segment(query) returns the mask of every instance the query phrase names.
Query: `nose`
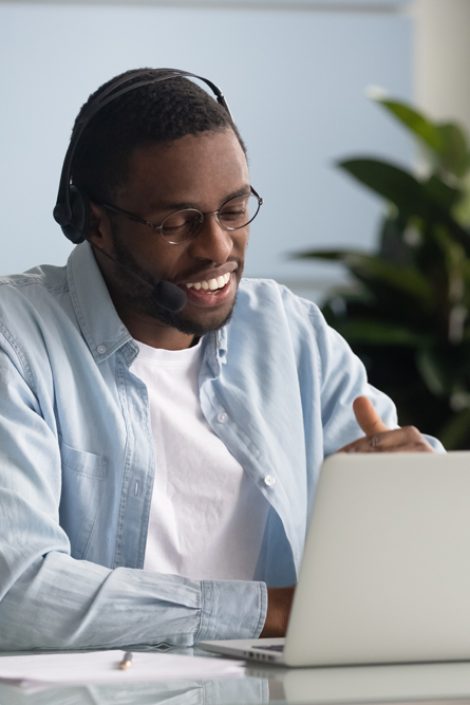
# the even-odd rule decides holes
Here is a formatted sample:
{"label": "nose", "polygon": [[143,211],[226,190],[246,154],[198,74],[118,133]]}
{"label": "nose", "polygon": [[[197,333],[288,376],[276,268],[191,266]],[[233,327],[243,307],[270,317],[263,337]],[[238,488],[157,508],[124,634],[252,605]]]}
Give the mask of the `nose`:
{"label": "nose", "polygon": [[220,264],[226,262],[232,252],[233,244],[232,233],[222,228],[215,213],[206,214],[197,236],[192,242],[190,246],[192,256],[202,260],[206,260]]}

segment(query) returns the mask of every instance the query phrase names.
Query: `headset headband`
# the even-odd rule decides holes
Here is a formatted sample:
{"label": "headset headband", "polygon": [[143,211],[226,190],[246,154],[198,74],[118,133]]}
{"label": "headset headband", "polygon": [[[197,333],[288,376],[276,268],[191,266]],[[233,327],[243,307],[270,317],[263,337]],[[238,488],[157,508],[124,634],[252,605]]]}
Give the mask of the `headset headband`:
{"label": "headset headband", "polygon": [[[67,238],[76,244],[84,239],[89,216],[89,208],[86,197],[71,183],[71,177],[74,157],[82,135],[93,119],[104,107],[126,94],[134,90],[173,78],[191,78],[199,80],[206,84],[212,91],[218,103],[226,110],[227,114],[231,118],[229,109],[222,92],[213,82],[208,79],[188,71],[168,68],[159,70],[167,74],[149,77],[149,69],[142,69],[124,77],[119,78],[106,89],[84,110],[84,114],[75,126],[64,160],[61,172],[56,204],[53,211],[53,217],[58,222]],[[137,80],[140,73],[142,78]]]}

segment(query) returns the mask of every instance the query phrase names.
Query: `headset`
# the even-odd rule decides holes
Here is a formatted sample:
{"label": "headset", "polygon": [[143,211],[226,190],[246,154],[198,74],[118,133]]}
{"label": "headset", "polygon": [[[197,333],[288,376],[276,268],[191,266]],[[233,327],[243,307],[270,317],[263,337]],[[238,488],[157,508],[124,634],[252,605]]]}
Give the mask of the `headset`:
{"label": "headset", "polygon": [[149,86],[176,77],[197,79],[206,84],[211,90],[219,104],[224,108],[231,120],[231,114],[222,92],[213,82],[208,79],[188,71],[173,69],[159,69],[167,74],[149,77],[149,69],[142,69],[124,77],[118,78],[93,101],[85,110],[74,130],[64,160],[60,177],[57,199],[53,212],[54,219],[60,226],[65,236],[76,245],[86,239],[91,217],[89,198],[72,183],[72,172],[75,156],[83,134],[94,118],[103,108],[124,95],[145,86]]}

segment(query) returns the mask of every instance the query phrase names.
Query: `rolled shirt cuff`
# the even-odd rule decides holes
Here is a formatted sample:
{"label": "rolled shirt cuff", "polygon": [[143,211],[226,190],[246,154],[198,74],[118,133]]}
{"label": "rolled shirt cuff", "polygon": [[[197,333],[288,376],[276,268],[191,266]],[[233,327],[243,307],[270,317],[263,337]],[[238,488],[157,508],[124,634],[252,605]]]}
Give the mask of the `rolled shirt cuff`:
{"label": "rolled shirt cuff", "polygon": [[256,638],[260,635],[265,622],[267,610],[267,588],[265,583],[252,581],[201,581],[202,604],[200,628],[196,636],[196,641],[212,639],[245,638]]}

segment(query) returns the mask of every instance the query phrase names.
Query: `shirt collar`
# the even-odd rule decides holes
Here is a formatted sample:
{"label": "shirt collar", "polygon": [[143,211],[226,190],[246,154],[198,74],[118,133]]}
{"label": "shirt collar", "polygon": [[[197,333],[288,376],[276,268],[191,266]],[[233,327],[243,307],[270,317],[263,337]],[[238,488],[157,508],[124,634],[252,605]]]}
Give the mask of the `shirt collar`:
{"label": "shirt collar", "polygon": [[227,324],[220,329],[215,332],[215,337],[216,352],[217,356],[221,363],[221,364],[225,364],[227,359]]}
{"label": "shirt collar", "polygon": [[67,276],[71,298],[81,331],[95,359],[100,362],[110,356],[126,343],[132,340],[131,335],[119,317],[113,304],[108,290],[95,259],[91,248],[88,242],[84,242],[74,248],[67,262]]}

